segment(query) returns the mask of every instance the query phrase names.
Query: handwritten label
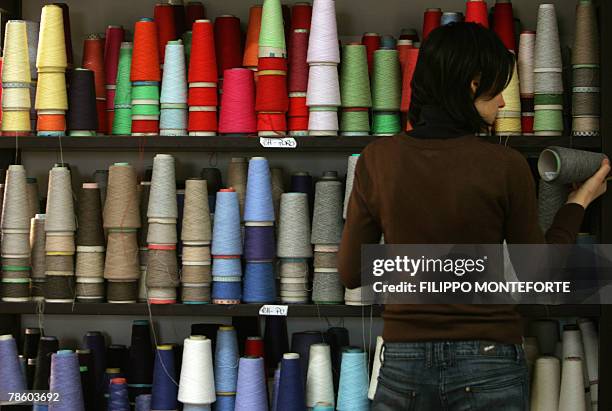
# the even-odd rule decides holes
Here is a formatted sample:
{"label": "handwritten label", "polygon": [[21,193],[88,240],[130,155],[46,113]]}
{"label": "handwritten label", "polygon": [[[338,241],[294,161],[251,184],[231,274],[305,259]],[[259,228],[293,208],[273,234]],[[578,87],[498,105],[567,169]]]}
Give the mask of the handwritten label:
{"label": "handwritten label", "polygon": [[259,313],[259,315],[270,316],[287,316],[288,312],[288,306],[286,305],[264,305],[260,308]]}
{"label": "handwritten label", "polygon": [[292,137],[260,137],[260,143],[263,147],[268,148],[297,148],[297,141]]}

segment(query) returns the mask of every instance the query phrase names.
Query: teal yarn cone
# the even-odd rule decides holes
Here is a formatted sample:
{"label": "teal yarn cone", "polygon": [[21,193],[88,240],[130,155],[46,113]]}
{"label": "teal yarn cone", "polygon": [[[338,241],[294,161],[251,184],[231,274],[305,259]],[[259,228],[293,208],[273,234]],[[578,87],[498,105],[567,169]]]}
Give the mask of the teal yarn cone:
{"label": "teal yarn cone", "polygon": [[369,400],[367,396],[369,383],[368,380],[368,366],[366,363],[366,353],[360,349],[350,348],[343,351],[342,358],[341,369],[337,405],[337,411],[368,411],[370,408]]}
{"label": "teal yarn cone", "polygon": [[313,411],[334,411],[334,407],[332,404],[326,403],[317,403],[313,409]]}
{"label": "teal yarn cone", "polygon": [[130,74],[132,55],[132,43],[127,42],[123,42],[120,51],[118,67],[117,81],[114,105],[115,111],[113,122],[112,134],[117,135],[131,135],[131,89],[132,85],[130,79]]}
{"label": "teal yarn cone", "polygon": [[259,39],[259,57],[286,57],[286,48],[282,9],[280,0],[264,0],[263,6]]}
{"label": "teal yarn cone", "polygon": [[401,99],[401,78],[399,58],[397,50],[378,50],[374,52],[374,63],[372,87],[373,105],[374,111],[399,111]]}
{"label": "teal yarn cone", "polygon": [[372,106],[372,102],[367,62],[367,57],[366,48],[364,45],[351,44],[342,47],[342,60],[340,77],[341,99],[341,104],[343,108],[368,108]]}
{"label": "teal yarn cone", "polygon": [[77,354],[69,350],[59,350],[56,354],[52,354],[51,361],[50,391],[58,394],[61,401],[49,403],[49,411],[85,411],[81,384],[79,363]]}
{"label": "teal yarn cone", "polygon": [[397,134],[401,132],[401,120],[399,112],[373,112],[373,124],[372,128],[373,134],[378,136],[389,135],[393,135]]}

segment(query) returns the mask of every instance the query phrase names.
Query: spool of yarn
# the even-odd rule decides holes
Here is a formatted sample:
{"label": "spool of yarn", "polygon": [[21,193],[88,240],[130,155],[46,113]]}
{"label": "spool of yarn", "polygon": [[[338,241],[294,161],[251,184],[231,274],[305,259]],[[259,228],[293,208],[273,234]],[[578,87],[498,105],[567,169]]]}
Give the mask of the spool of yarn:
{"label": "spool of yarn", "polygon": [[345,220],[347,216],[347,212],[350,196],[351,196],[354,179],[356,166],[360,155],[358,154],[353,154],[348,157],[348,161],[346,181],[344,199],[343,217]]}
{"label": "spool of yarn", "polygon": [[120,411],[129,411],[130,407],[128,393],[128,386],[127,382],[125,378],[111,378],[109,386],[109,409]]}
{"label": "spool of yarn", "polygon": [[[104,247],[104,232],[102,226],[102,217],[100,195],[100,190],[96,183],[84,183],[79,193],[77,208],[77,217],[79,224],[77,232],[76,242],[78,246],[91,247]],[[104,248],[96,250],[97,251],[104,251]]]}
{"label": "spool of yarn", "polygon": [[178,212],[176,198],[175,162],[173,156],[166,154],[158,154],[154,157],[153,168],[153,173],[151,181],[151,187],[147,215],[150,218],[178,219]]}
{"label": "spool of yarn", "polygon": [[171,288],[179,286],[179,280],[176,253],[176,247],[150,245],[149,246],[147,264],[147,287],[164,288]]}
{"label": "spool of yarn", "polygon": [[324,335],[318,331],[308,331],[306,332],[298,332],[292,334],[291,347],[291,351],[296,353],[299,355],[301,372],[302,372],[302,382],[306,388],[307,374],[309,367],[310,350],[312,345],[324,343]]}
{"label": "spool of yarn", "polygon": [[281,4],[279,0],[265,0],[263,6],[262,11],[261,24],[259,36],[259,57],[277,57],[286,58],[286,53],[285,34],[283,24],[283,17]]}
{"label": "spool of yarn", "polygon": [[554,146],[543,150],[538,160],[538,170],[541,178],[545,181],[557,184],[565,184],[585,181],[595,173],[599,168],[605,156],[603,153],[596,153]]}
{"label": "spool of yarn", "polygon": [[127,371],[127,378],[130,382],[129,391],[131,399],[141,394],[149,394],[151,390],[154,362],[154,353],[151,341],[150,325],[147,320],[135,320],[132,326],[131,343],[129,351],[129,367]]}
{"label": "spool of yarn", "polygon": [[582,365],[586,364],[586,369],[590,387],[590,402],[594,410],[597,407],[598,395],[598,378],[599,374],[598,365],[598,359],[599,345],[596,330],[593,321],[586,319],[579,319],[578,323],[581,333],[584,349],[585,360]]}
{"label": "spool of yarn", "polygon": [[244,54],[242,62],[243,66],[250,69],[255,70],[258,64],[259,40],[263,7],[260,5],[254,5],[250,7]]}
{"label": "spool of yarn", "polygon": [[440,25],[447,25],[452,23],[456,23],[463,22],[464,18],[463,13],[459,12],[443,12],[441,17],[440,20]]}
{"label": "spool of yarn", "polygon": [[192,41],[192,45],[190,57],[190,62],[188,74],[188,79],[189,83],[217,83],[218,79],[213,29],[212,23],[208,20],[198,20],[193,23]]}
{"label": "spool of yarn", "polygon": [[211,238],[211,228],[210,213],[208,203],[208,192],[206,180],[193,178],[194,179],[187,179],[185,183],[185,199],[183,215],[183,223],[181,233],[181,239],[185,242],[190,242],[202,244],[210,244]]}
{"label": "spool of yarn", "polygon": [[249,336],[245,341],[245,346],[244,355],[248,357],[262,357],[263,359],[264,353],[264,342],[262,337],[256,336]]}
{"label": "spool of yarn", "polygon": [[151,405],[152,395],[150,394],[143,394],[138,396],[137,395],[135,402],[135,411],[150,411],[151,409]]}
{"label": "spool of yarn", "polygon": [[168,42],[166,46],[166,61],[164,67],[162,86],[160,99],[161,105],[160,128],[163,135],[187,135],[187,85],[186,80],[184,48],[180,40]]}
{"label": "spool of yarn", "polygon": [[559,404],[559,410],[586,410],[586,406],[585,391],[582,384],[583,364],[583,360],[580,358],[571,357],[565,359],[563,363],[561,381]]}
{"label": "spool of yarn", "polygon": [[[105,135],[107,126],[106,115],[106,94],[105,85],[106,75],[104,71],[104,56],[105,40],[98,35],[94,34],[89,36],[84,42],[82,67],[94,71],[95,83],[95,92],[98,116],[98,131]],[[69,81],[71,85],[73,84]]]}
{"label": "spool of yarn", "polygon": [[[34,375],[34,381],[32,387],[35,390],[49,390],[49,380],[51,369],[51,354],[57,351],[59,343],[56,337],[47,336],[43,336],[40,340],[36,357],[36,367]],[[15,383],[15,380],[9,380],[8,383]],[[5,354],[2,358],[9,358]]]}
{"label": "spool of yarn", "polygon": [[514,27],[514,20],[512,7],[512,3],[509,1],[497,1],[493,10],[493,28],[508,50],[516,51]]}
{"label": "spool of yarn", "polygon": [[245,303],[273,303],[276,298],[276,291],[274,270],[274,266],[272,262],[247,262],[245,269],[243,292],[243,299]]}
{"label": "spool of yarn", "polygon": [[327,403],[333,405],[335,404],[335,398],[332,371],[331,354],[329,345],[324,343],[317,343],[310,346],[309,353],[309,360],[307,364],[306,397],[306,405],[309,407],[314,407],[319,403]]}
{"label": "spool of yarn", "polygon": [[331,0],[314,0],[312,10],[312,19],[310,29],[310,34],[307,59],[308,64],[317,63],[340,63],[340,56],[338,44],[338,34],[336,21],[335,2]]}
{"label": "spool of yarn", "polygon": [[[343,301],[345,291],[341,281],[340,276],[336,268],[332,269],[324,269],[322,270],[315,268],[313,287],[312,300],[318,304],[341,304]],[[328,270],[334,270],[332,271],[326,271]]]}
{"label": "spool of yarn", "polygon": [[74,277],[66,275],[47,275],[44,290],[45,301],[51,303],[72,303],[75,295]]}
{"label": "spool of yarn", "polygon": [[[71,47],[67,49],[65,41],[65,35],[64,30],[67,29],[69,34],[69,25],[65,25],[64,16],[62,9],[59,5],[46,5],[42,7],[41,18],[36,64],[40,74],[43,69],[47,69],[64,71],[67,66],[72,63],[72,52]],[[68,16],[68,11],[67,6],[65,4],[66,16]],[[70,42],[70,37],[66,35],[66,40]]]}
{"label": "spool of yarn", "polygon": [[154,8],[154,21],[157,27],[157,40],[160,62],[163,66],[165,60],[166,46],[168,42],[177,39],[177,33],[175,25],[174,10],[173,6],[171,4],[157,3]]}
{"label": "spool of yarn", "polygon": [[283,354],[289,350],[288,334],[287,329],[287,322],[285,317],[268,316],[265,320],[264,341],[266,367],[269,375],[276,368],[277,364],[282,360]]}
{"label": "spool of yarn", "polygon": [[381,363],[382,349],[384,342],[382,336],[377,336],[376,341],[376,346],[373,360],[373,364],[369,387],[368,392],[368,399],[373,400],[377,389],[379,373],[380,373]]}
{"label": "spool of yarn", "polygon": [[97,118],[96,97],[94,83],[94,72],[91,70],[78,68],[69,72],[69,81],[71,85],[68,95],[70,109],[68,110],[66,119],[68,128],[71,136],[90,136],[95,135],[98,128],[98,123],[101,119]]}
{"label": "spool of yarn", "polygon": [[534,65],[535,57],[536,32],[532,31],[523,31],[520,35],[518,58],[518,70],[520,81],[520,92],[522,97],[532,97],[535,92]]}
{"label": "spool of yarn", "polygon": [[151,400],[152,409],[167,410],[177,409],[178,406],[177,399],[178,388],[175,383],[176,376],[174,354],[172,345],[161,345],[157,347],[154,368],[152,394],[152,402]]}
{"label": "spool of yarn", "polygon": [[469,22],[480,24],[487,29],[489,26],[488,15],[488,11],[486,2],[482,0],[468,0],[466,3],[465,22],[471,23]]}
{"label": "spool of yarn", "polygon": [[200,19],[204,19],[206,17],[206,13],[204,5],[199,1],[189,1],[185,8],[185,15],[186,25],[188,29],[192,28],[194,22]]}
{"label": "spool of yarn", "polygon": [[2,218],[1,225],[4,233],[27,233],[30,225],[27,205],[28,201],[27,195],[26,170],[22,165],[9,165],[6,175],[6,182],[4,191],[2,211]]}
{"label": "spool of yarn", "polygon": [[399,111],[401,96],[401,86],[400,88],[401,75],[399,71],[399,62],[397,50],[379,50],[374,53],[374,66],[372,84],[373,110],[378,111]]}
{"label": "spool of yarn", "polygon": [[275,256],[274,231],[274,226],[258,226],[246,225],[244,232],[244,256],[247,261],[271,261]]}
{"label": "spool of yarn", "polygon": [[52,392],[58,393],[62,400],[57,402],[51,402],[49,405],[49,411],[65,411],[85,411],[79,371],[79,366],[77,354],[69,350],[61,350],[56,353],[51,355],[51,370],[49,388]]}
{"label": "spool of yarn", "polygon": [[138,255],[137,232],[135,230],[130,232],[109,232],[108,237],[106,260],[104,267],[104,278],[117,281],[122,281],[139,280],[140,274]]}
{"label": "spool of yarn", "polygon": [[116,163],[109,167],[109,175],[107,191],[107,195],[104,208],[104,228],[138,229],[141,224],[140,210],[137,206],[139,203],[136,175],[135,171],[132,166],[126,163]]}
{"label": "spool of yarn", "polygon": [[45,227],[45,232],[74,232],[76,228],[72,193],[70,169],[63,167],[53,167],[49,173],[49,178]]}
{"label": "spool of yarn", "polygon": [[275,220],[272,196],[271,178],[269,165],[267,160],[263,157],[253,157],[249,162],[247,185],[245,197],[244,217],[245,221],[254,222],[270,222]]}
{"label": "spool of yarn", "polygon": [[108,303],[136,303],[138,299],[138,281],[120,281],[108,280],[106,292],[107,298],[106,298]]}
{"label": "spool of yarn", "polygon": [[342,182],[332,180],[328,181],[323,180],[316,183],[314,212],[311,236],[311,244],[339,244],[342,230]]}
{"label": "spool of yarn", "polygon": [[215,43],[217,59],[217,69],[219,74],[224,77],[225,70],[241,67],[243,54],[242,49],[241,38],[240,19],[232,15],[223,15],[216,18],[214,26]]}
{"label": "spool of yarn", "polygon": [[437,8],[427,8],[424,14],[422,33],[423,40],[426,40],[430,33],[430,32],[441,25],[441,21],[442,13],[441,9]]}
{"label": "spool of yarn", "polygon": [[281,197],[280,217],[277,250],[278,256],[284,258],[308,258],[312,256],[312,248],[310,244],[310,223],[308,203],[308,196],[304,193],[285,193]]}
{"label": "spool of yarn", "polygon": [[236,192],[232,189],[222,189],[217,193],[215,210],[216,210],[213,229],[211,255],[232,256],[242,255],[242,244],[238,198]]}
{"label": "spool of yarn", "polygon": [[510,81],[507,87],[502,92],[502,96],[505,102],[505,105],[498,112],[494,125],[496,134],[499,135],[521,135],[521,104],[519,80],[517,69],[517,64],[515,64],[513,73]]}
{"label": "spool of yarn", "polygon": [[[71,34],[70,13],[68,4],[64,3],[52,3],[55,5],[60,7],[62,12],[63,28],[63,32],[66,56],[68,68],[73,68],[73,50],[71,38]],[[42,16],[41,19],[42,22]]]}
{"label": "spool of yarn", "polygon": [[231,326],[221,326],[217,333],[217,342],[215,351],[214,364],[215,386],[217,397],[222,396],[231,396],[235,397],[237,387],[238,369],[239,358],[238,357],[238,348],[236,336],[236,330]]}
{"label": "spool of yarn", "polygon": [[576,66],[593,65],[599,66],[600,57],[598,27],[595,5],[590,1],[579,1],[576,8],[576,25],[573,49],[572,58],[572,65]]}
{"label": "spool of yarn", "polygon": [[308,69],[307,56],[309,36],[309,29],[296,29],[291,32],[290,36],[289,69],[289,92],[304,92],[307,90],[308,80]]}
{"label": "spool of yarn", "polygon": [[282,358],[279,382],[278,396],[276,405],[277,409],[289,410],[296,409],[303,409],[305,402],[304,386],[302,380],[302,375],[300,367],[300,361],[299,354],[295,353],[285,353]]}
{"label": "spool of yarn", "polygon": [[337,410],[349,410],[353,409],[362,410],[366,410],[369,408],[368,393],[368,370],[366,362],[366,354],[363,350],[354,348],[347,348],[342,354],[342,362],[338,395]]}
{"label": "spool of yarn", "polygon": [[245,411],[249,410],[262,411],[268,410],[267,388],[265,384],[264,363],[263,358],[259,357],[254,358],[250,357],[242,357],[239,361],[236,398],[235,407],[235,411]]}
{"label": "spool of yarn", "polygon": [[107,100],[108,98],[108,94],[109,86],[116,85],[117,81],[118,66],[119,62],[120,49],[124,40],[125,32],[122,26],[109,25],[106,30],[104,52],[104,63],[105,83],[107,87]]}
{"label": "spool of yarn", "polygon": [[561,52],[559,42],[559,37],[556,13],[554,4],[541,4],[538,11],[536,44],[535,45],[535,72],[559,72],[562,67]]}
{"label": "spool of yarn", "polygon": [[337,66],[334,64],[318,65],[311,65],[309,71],[309,78],[306,105],[310,107],[315,106],[341,106],[340,90]]}
{"label": "spool of yarn", "polygon": [[371,73],[373,69],[373,64],[374,52],[380,48],[381,36],[377,33],[364,33],[362,37],[361,44],[366,47],[367,60],[368,68],[369,73]]}
{"label": "spool of yarn", "polygon": [[21,366],[19,360],[17,346],[16,342],[12,335],[0,335],[0,355],[3,360],[3,367],[1,368],[0,391],[0,401],[10,401],[9,393],[16,392],[23,392],[27,389],[25,377],[22,372]]}
{"label": "spool of yarn", "polygon": [[130,76],[133,45],[129,42],[122,42],[119,54],[119,59],[117,73],[117,81],[114,103],[114,107],[115,111],[114,115],[112,133],[115,135],[131,135],[131,83]]}
{"label": "spool of yarn", "polygon": [[[40,22],[30,21],[25,21],[26,27],[27,40],[28,48],[28,57],[30,70],[30,74],[32,81],[36,81],[37,77],[36,61],[39,37],[40,26]],[[6,46],[3,54],[6,56]],[[34,89],[36,84],[33,84]]]}
{"label": "spool of yarn", "polygon": [[104,386],[103,379],[104,381],[104,373],[106,361],[106,347],[104,335],[98,331],[89,331],[83,338],[83,346],[91,351],[93,359],[93,373],[96,390],[98,396],[102,394]]}
{"label": "spool of yarn", "polygon": [[386,34],[381,37],[381,49],[396,49],[397,47],[397,40],[391,35]]}
{"label": "spool of yarn", "polygon": [[528,334],[537,338],[539,346],[539,350],[542,355],[549,355],[555,352],[556,343],[560,340],[559,333],[559,325],[557,321],[553,320],[539,320],[530,322]]}
{"label": "spool of yarn", "polygon": [[[354,109],[358,108],[363,109],[363,112],[348,110],[343,110],[343,115],[341,123],[341,127],[343,134],[352,135],[357,132],[369,133],[369,122],[366,109],[372,106],[369,77],[368,79],[366,46],[352,44],[343,47],[343,61],[340,78],[341,82],[341,95],[342,107]],[[362,121],[350,121],[362,113],[366,114],[360,117]]]}
{"label": "spool of yarn", "polygon": [[233,68],[224,72],[224,85],[219,123],[219,132],[225,134],[248,134],[255,133],[257,129],[255,111],[255,87],[253,74],[252,70],[237,68]]}
{"label": "spool of yarn", "polygon": [[546,356],[539,358],[536,362],[532,386],[531,405],[531,409],[538,410],[557,410],[559,405],[560,383],[560,365],[559,360],[555,357]]}
{"label": "spool of yarn", "polygon": [[161,80],[159,48],[158,44],[158,31],[156,23],[150,19],[142,19],[134,24],[134,39],[132,59],[130,79],[132,82],[145,81],[154,81],[158,82]]}

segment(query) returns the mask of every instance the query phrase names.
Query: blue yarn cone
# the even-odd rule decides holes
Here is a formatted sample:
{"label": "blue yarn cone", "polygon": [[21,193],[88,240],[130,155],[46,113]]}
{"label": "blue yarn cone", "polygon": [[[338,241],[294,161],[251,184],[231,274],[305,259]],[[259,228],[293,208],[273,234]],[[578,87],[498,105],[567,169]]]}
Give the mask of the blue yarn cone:
{"label": "blue yarn cone", "polygon": [[215,387],[217,394],[217,402],[219,399],[219,394],[235,394],[237,389],[237,384],[239,355],[236,330],[230,326],[223,326],[218,329],[215,351],[214,362]]}
{"label": "blue yarn cone", "polygon": [[170,41],[166,44],[165,57],[163,71],[163,76],[160,99],[160,104],[187,104],[187,85],[184,52],[184,47],[181,41]]}
{"label": "blue yarn cone", "polygon": [[50,391],[58,394],[60,401],[49,403],[49,411],[85,411],[82,389],[81,385],[80,370],[77,354],[69,350],[61,350],[51,356]]}
{"label": "blue yarn cone", "polygon": [[367,395],[369,386],[368,377],[368,369],[366,363],[366,353],[359,349],[348,349],[343,352],[342,357],[339,391],[338,390],[337,411],[367,411],[371,408]]}
{"label": "blue yarn cone", "polygon": [[217,194],[213,230],[211,252],[212,255],[231,256],[242,255],[242,237],[240,223],[240,211],[237,193],[234,191],[220,190]]}
{"label": "blue yarn cone", "polygon": [[212,277],[238,277],[242,276],[242,266],[240,258],[213,258]]}
{"label": "blue yarn cone", "polygon": [[175,410],[178,406],[177,398],[178,392],[178,388],[175,384],[176,376],[174,361],[174,352],[171,345],[157,346],[154,369],[151,405],[153,410]]}
{"label": "blue yarn cone", "polygon": [[271,262],[258,263],[246,262],[245,273],[243,283],[243,301],[246,303],[270,303],[276,301],[276,288],[274,270],[274,264]]}
{"label": "blue yarn cone", "polygon": [[277,411],[306,411],[304,388],[302,380],[302,376],[299,355],[291,353],[284,355],[281,363],[281,367],[279,385],[279,390],[276,408]]}
{"label": "blue yarn cone", "polygon": [[219,281],[215,279],[218,278],[224,279],[226,277],[213,277],[212,290],[211,297],[214,304],[216,300],[229,300],[240,301],[242,297],[242,281]]}
{"label": "blue yarn cone", "polygon": [[0,360],[2,365],[0,368],[0,401],[9,401],[9,397],[8,393],[13,392],[22,392],[27,390],[20,363],[15,339],[10,335],[2,335],[0,338]]}
{"label": "blue yarn cone", "polygon": [[245,195],[244,216],[244,221],[251,222],[270,222],[275,220],[275,216],[273,204],[271,177],[268,161],[263,157],[253,157],[249,162],[246,193]]}
{"label": "blue yarn cone", "polygon": [[142,394],[138,396],[137,395],[135,402],[135,411],[151,411],[151,400],[152,398],[151,394]]}
{"label": "blue yarn cone", "polygon": [[397,43],[397,41],[393,36],[389,35],[384,35],[381,37],[381,41],[380,48],[385,49],[396,49]]}
{"label": "blue yarn cone", "polygon": [[280,384],[280,363],[279,366],[275,369],[274,374],[274,386],[273,390],[272,407],[272,411],[277,411],[278,397],[279,390]]}
{"label": "blue yarn cone", "polygon": [[128,392],[128,387],[124,379],[116,379],[113,381],[111,381],[109,388],[110,396],[109,400],[108,411],[130,411],[129,397]]}
{"label": "blue yarn cone", "polygon": [[240,357],[237,387],[237,391],[235,405],[235,411],[268,411],[268,406],[267,391],[265,383],[264,366],[264,361],[262,357],[252,358]]}
{"label": "blue yarn cone", "polygon": [[106,344],[104,335],[98,331],[89,331],[83,338],[83,344],[86,349],[90,349],[93,357],[94,367],[93,372],[97,396],[101,397],[104,392],[107,392],[107,388],[104,384],[104,380],[106,364]]}
{"label": "blue yarn cone", "polygon": [[179,136],[187,135],[187,109],[183,108],[162,108],[160,114],[160,135]]}
{"label": "blue yarn cone", "polygon": [[244,258],[248,261],[268,261],[273,260],[276,254],[275,245],[275,230],[274,226],[245,226],[244,253]]}
{"label": "blue yarn cone", "polygon": [[319,403],[314,406],[313,409],[313,411],[334,411],[334,409],[333,405],[327,403],[323,404]]}
{"label": "blue yarn cone", "polygon": [[234,411],[235,405],[236,395],[222,395],[224,396],[217,395],[217,399],[212,408],[216,411]]}

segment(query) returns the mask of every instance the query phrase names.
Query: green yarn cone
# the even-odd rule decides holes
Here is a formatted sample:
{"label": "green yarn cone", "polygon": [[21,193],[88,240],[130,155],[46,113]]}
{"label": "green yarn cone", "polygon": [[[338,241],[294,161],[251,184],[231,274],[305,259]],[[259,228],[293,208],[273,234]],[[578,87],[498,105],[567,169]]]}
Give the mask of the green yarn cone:
{"label": "green yarn cone", "polygon": [[369,114],[368,110],[360,111],[347,111],[343,110],[341,113],[341,123],[340,127],[343,135],[368,135],[370,131],[369,120]]}
{"label": "green yarn cone", "polygon": [[189,67],[190,56],[191,52],[192,40],[192,31],[188,31],[184,33],[182,37],[184,46],[185,60],[185,67]]}
{"label": "green yarn cone", "polygon": [[560,135],[563,131],[563,110],[540,110],[536,108],[535,112],[534,127],[534,131],[536,135]]}
{"label": "green yarn cone", "polygon": [[114,105],[115,110],[112,130],[112,134],[117,135],[131,135],[131,87],[130,74],[132,55],[132,47],[122,47],[120,50],[116,89]]}
{"label": "green yarn cone", "polygon": [[133,105],[131,111],[132,109],[132,116],[140,115],[153,116],[159,116],[160,112],[159,105],[154,105],[144,104],[142,105]]}
{"label": "green yarn cone", "polygon": [[114,114],[113,125],[113,129],[112,131],[113,135],[131,135],[131,130],[132,114],[130,108],[116,108]]}
{"label": "green yarn cone", "polygon": [[401,119],[399,113],[391,112],[375,112],[373,116],[373,125],[372,129],[374,135],[393,135],[397,134],[401,132]]}
{"label": "green yarn cone", "polygon": [[286,57],[286,53],[285,34],[284,30],[282,8],[280,0],[264,0],[259,39],[259,57]]}
{"label": "green yarn cone", "polygon": [[342,107],[359,108],[371,107],[372,103],[368,70],[366,48],[364,45],[347,45],[342,48],[341,80],[341,101]]}
{"label": "green yarn cone", "polygon": [[376,111],[399,111],[401,100],[401,77],[399,59],[397,50],[378,50],[374,52],[374,60],[372,93],[373,97],[373,109]]}
{"label": "green yarn cone", "polygon": [[137,100],[152,100],[159,101],[159,85],[147,85],[145,86],[132,86],[132,101]]}

